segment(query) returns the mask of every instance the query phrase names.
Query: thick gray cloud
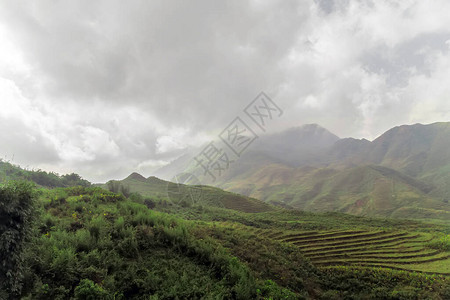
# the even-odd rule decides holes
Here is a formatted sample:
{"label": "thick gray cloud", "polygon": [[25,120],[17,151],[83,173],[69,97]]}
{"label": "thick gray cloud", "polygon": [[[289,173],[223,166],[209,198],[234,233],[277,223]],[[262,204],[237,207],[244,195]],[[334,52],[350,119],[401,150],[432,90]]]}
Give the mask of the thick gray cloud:
{"label": "thick gray cloud", "polygon": [[0,3],[0,100],[3,108],[0,114],[1,137],[0,155],[14,156],[17,163],[63,172],[76,171],[90,180],[99,181],[122,177],[135,170],[150,176],[151,170],[182,154],[187,147],[202,144],[218,134],[262,89],[286,111],[282,118],[270,125],[272,131],[308,123],[318,123],[339,135],[373,138],[393,126],[405,123],[447,121],[450,116],[448,79],[450,75],[450,21],[446,14],[450,7],[446,0],[429,2],[419,1],[225,1],[46,1],[32,2],[11,0]]}

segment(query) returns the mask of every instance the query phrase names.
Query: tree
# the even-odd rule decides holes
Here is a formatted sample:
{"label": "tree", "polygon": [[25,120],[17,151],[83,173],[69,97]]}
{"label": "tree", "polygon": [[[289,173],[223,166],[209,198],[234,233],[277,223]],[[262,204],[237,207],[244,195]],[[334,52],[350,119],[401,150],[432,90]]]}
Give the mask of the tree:
{"label": "tree", "polygon": [[151,209],[155,208],[156,204],[151,198],[147,198],[144,200],[144,204],[148,207],[147,208]]}
{"label": "tree", "polygon": [[109,191],[113,192],[114,193],[119,193],[120,186],[120,182],[113,180],[112,180],[107,183],[107,184]]}
{"label": "tree", "polygon": [[34,191],[34,184],[27,182],[12,181],[7,184],[0,187],[0,298],[13,298],[19,294],[22,288],[21,279],[23,275],[23,252],[24,246],[31,236],[31,228],[33,217],[33,211],[36,195]]}
{"label": "tree", "polygon": [[90,182],[84,179],[79,175],[75,173],[71,173],[71,174],[62,175],[61,178],[62,181],[65,186],[79,186],[88,187],[92,184]]}
{"label": "tree", "polygon": [[127,186],[121,185],[120,188],[120,193],[127,198],[131,195],[130,188],[131,187]]}

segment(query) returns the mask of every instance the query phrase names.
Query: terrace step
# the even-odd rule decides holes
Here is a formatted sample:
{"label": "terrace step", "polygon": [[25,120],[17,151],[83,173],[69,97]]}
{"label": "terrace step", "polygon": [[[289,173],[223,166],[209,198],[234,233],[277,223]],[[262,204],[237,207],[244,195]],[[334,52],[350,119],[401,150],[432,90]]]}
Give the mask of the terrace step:
{"label": "terrace step", "polygon": [[381,241],[388,239],[395,238],[404,237],[408,236],[408,233],[399,233],[395,234],[390,233],[386,234],[381,234],[374,237],[364,238],[360,239],[356,238],[350,240],[339,242],[329,242],[327,241],[323,242],[319,242],[308,244],[304,244],[301,242],[294,242],[293,244],[302,249],[314,247],[316,248],[323,247],[334,246],[334,245],[338,246],[351,244],[368,242]]}
{"label": "terrace step", "polygon": [[392,237],[393,236],[382,238],[384,239],[369,240],[365,242],[355,241],[350,242],[352,243],[338,244],[340,243],[328,245],[312,245],[305,247],[299,247],[301,252],[305,255],[312,252],[317,252],[318,250],[325,251],[332,250],[345,249],[358,246],[362,247],[363,246],[371,246],[380,245],[380,243],[387,243],[399,241],[410,240],[419,237],[419,235],[412,236],[408,236]]}
{"label": "terrace step", "polygon": [[329,234],[325,235],[318,236],[304,237],[294,237],[282,240],[285,242],[291,242],[295,244],[297,242],[310,242],[312,243],[317,242],[336,241],[354,239],[362,237],[365,237],[378,236],[378,235],[387,233],[389,232],[383,231],[380,231],[376,232],[371,232],[351,233],[347,233],[344,235]]}
{"label": "terrace step", "polygon": [[416,252],[416,254],[407,255],[391,256],[392,253],[376,253],[383,255],[370,254],[370,252],[365,254],[364,253],[360,254],[350,254],[352,255],[345,254],[325,256],[308,257],[312,262],[319,261],[326,259],[338,259],[342,258],[359,259],[364,259],[364,261],[367,259],[377,259],[390,260],[407,259],[423,257],[427,257],[434,256],[440,253],[439,251],[434,251],[430,252]]}
{"label": "terrace step", "polygon": [[[390,269],[395,270],[408,272],[435,275],[450,276],[450,273],[442,272],[432,272],[416,270],[408,269],[395,266],[387,264],[365,264],[361,263],[356,267],[373,268],[377,268]],[[322,268],[331,269],[335,268],[337,266],[330,266],[326,267],[322,267]],[[351,266],[353,264],[346,264],[344,265],[349,265]]]}
{"label": "terrace step", "polygon": [[[404,249],[401,249],[395,250],[395,248],[387,250],[386,251],[384,247],[370,247],[372,248],[364,247],[356,247],[358,248],[353,248],[341,250],[329,251],[322,251],[316,252],[306,255],[304,255],[311,259],[315,257],[316,256],[321,256],[345,254],[346,253],[350,255],[355,255],[361,253],[371,253],[369,254],[384,253],[394,254],[401,253],[416,253],[424,250],[423,246],[419,248],[415,247],[416,248],[412,247]],[[361,251],[363,250],[374,250],[371,252]]]}
{"label": "terrace step", "polygon": [[366,231],[337,231],[335,232],[321,233],[317,232],[303,233],[286,235],[279,239],[281,241],[287,242],[291,242],[305,240],[317,240],[322,238],[346,236],[353,236],[356,234],[374,234]]}
{"label": "terrace step", "polygon": [[272,234],[267,235],[267,238],[274,239],[278,238],[277,237],[282,235],[284,233],[281,231],[277,231],[279,232],[270,233]]}
{"label": "terrace step", "polygon": [[[340,260],[330,260],[318,261],[312,262],[316,265],[334,265],[351,264],[355,265],[364,264],[371,264],[384,263],[385,258],[379,258],[383,260],[384,261],[375,260],[377,259],[367,260],[365,259],[361,261],[361,260],[356,259]],[[392,263],[403,265],[414,264],[420,264],[443,260],[450,258],[450,255],[448,254],[443,253],[443,254],[432,257],[434,258],[429,258],[417,260],[415,259],[401,260],[397,260]]]}

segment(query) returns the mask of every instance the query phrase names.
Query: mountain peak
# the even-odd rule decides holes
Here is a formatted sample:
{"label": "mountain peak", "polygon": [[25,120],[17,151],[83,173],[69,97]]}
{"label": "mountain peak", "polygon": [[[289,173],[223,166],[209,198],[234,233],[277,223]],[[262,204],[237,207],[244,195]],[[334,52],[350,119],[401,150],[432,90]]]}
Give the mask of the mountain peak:
{"label": "mountain peak", "polygon": [[307,124],[299,126],[290,128],[286,130],[271,136],[270,137],[272,140],[275,136],[275,139],[280,138],[288,140],[292,140],[293,139],[303,143],[305,142],[314,144],[317,143],[323,146],[322,144],[330,145],[339,140],[339,137],[334,134],[325,128],[317,124]]}
{"label": "mountain peak", "polygon": [[159,183],[166,183],[168,182],[155,176],[151,176],[149,177],[146,179],[144,179],[148,182]]}
{"label": "mountain peak", "polygon": [[129,175],[126,179],[130,179],[144,181],[146,180],[146,178],[140,174],[135,172],[133,172],[133,173]]}
{"label": "mountain peak", "polygon": [[316,123],[313,123],[309,124],[305,124],[298,127],[306,130],[326,130],[325,128]]}

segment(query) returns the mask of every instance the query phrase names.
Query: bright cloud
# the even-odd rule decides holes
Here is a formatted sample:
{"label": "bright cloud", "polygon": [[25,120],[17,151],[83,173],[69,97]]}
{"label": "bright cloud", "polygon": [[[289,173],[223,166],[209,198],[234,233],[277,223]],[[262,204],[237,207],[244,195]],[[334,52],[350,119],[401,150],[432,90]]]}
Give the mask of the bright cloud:
{"label": "bright cloud", "polygon": [[62,172],[78,172],[89,180],[98,181],[123,177],[135,170],[141,170],[149,176],[154,169],[182,155],[190,147],[199,146],[215,136],[262,90],[269,94],[285,112],[281,121],[271,127],[273,131],[308,123],[318,123],[342,137],[348,136],[373,138],[393,126],[407,123],[449,121],[450,20],[448,14],[450,3],[444,0],[428,1],[284,1],[237,1],[222,2],[200,1],[89,1],[64,2],[50,1],[30,3],[10,0],[0,3],[0,116],[0,156],[14,157],[17,163]]}

